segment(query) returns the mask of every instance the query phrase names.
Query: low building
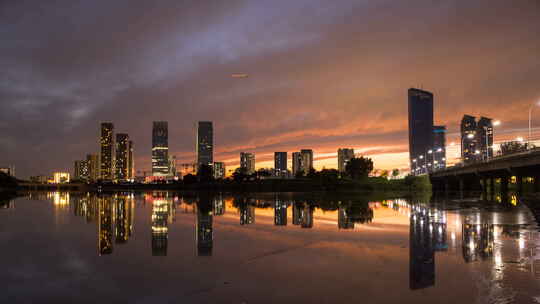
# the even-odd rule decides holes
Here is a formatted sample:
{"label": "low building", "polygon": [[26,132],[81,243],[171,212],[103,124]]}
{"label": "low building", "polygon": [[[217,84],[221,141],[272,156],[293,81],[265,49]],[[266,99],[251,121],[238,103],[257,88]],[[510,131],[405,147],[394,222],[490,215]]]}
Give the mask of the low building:
{"label": "low building", "polygon": [[10,176],[15,177],[15,167],[13,166],[4,166],[0,167],[0,172],[4,173]]}
{"label": "low building", "polygon": [[215,179],[221,179],[225,178],[226,172],[226,167],[224,162],[214,162],[213,167],[213,174]]}
{"label": "low building", "polygon": [[59,183],[69,183],[70,181],[70,174],[66,172],[55,172],[53,175],[53,182],[58,184]]}

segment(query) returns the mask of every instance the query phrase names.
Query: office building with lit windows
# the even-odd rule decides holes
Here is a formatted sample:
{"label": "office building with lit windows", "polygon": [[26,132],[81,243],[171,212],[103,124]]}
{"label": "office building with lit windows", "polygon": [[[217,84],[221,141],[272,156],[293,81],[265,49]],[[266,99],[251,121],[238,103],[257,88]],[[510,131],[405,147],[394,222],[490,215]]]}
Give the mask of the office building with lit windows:
{"label": "office building with lit windows", "polygon": [[226,167],[224,162],[214,162],[213,169],[213,174],[215,179],[221,179],[225,178],[226,172]]}
{"label": "office building with lit windows", "polygon": [[76,160],[74,166],[74,178],[77,180],[87,181],[89,178],[89,165],[88,161],[84,160]]}
{"label": "office building with lit windows", "polygon": [[152,131],[152,176],[161,177],[165,177],[169,175],[169,169],[168,146],[168,123],[165,121],[154,121]]}
{"label": "office building with lit windows", "polygon": [[129,138],[128,134],[123,133],[119,133],[116,135],[115,152],[116,150],[115,165],[115,179],[119,181],[125,181],[129,179]]}
{"label": "office building with lit windows", "polygon": [[313,150],[309,149],[303,149],[300,151],[301,159],[301,170],[305,173],[303,174],[307,175],[313,167]]}
{"label": "office building with lit windows", "polygon": [[433,148],[433,124],[434,126],[433,110],[434,98],[431,92],[413,88],[408,89],[408,123],[409,145],[409,154],[410,166],[412,174],[420,174],[428,172],[428,165],[430,162],[427,152]]}
{"label": "office building with lit windows", "polygon": [[476,117],[468,115],[464,115],[461,122],[461,158],[464,163],[469,163],[474,162],[479,158],[477,157],[480,153],[477,142],[477,128]]}
{"label": "office building with lit windows", "polygon": [[482,160],[488,160],[493,157],[493,121],[491,118],[481,117],[477,123],[477,142],[479,153],[478,158]]}
{"label": "office building with lit windows", "polygon": [[440,170],[446,168],[446,126],[433,126],[433,135],[434,145],[432,150],[433,168],[435,170]]}
{"label": "office building with lit windows", "polygon": [[104,180],[114,180],[114,159],[115,155],[114,150],[114,136],[113,138],[114,130],[114,125],[111,123],[101,123],[101,129],[100,146],[101,150],[100,159],[101,164],[100,167],[100,178]]}
{"label": "office building with lit windows", "polygon": [[253,174],[255,171],[255,156],[253,153],[245,152],[241,152],[240,155],[240,167],[245,170],[246,174]]}
{"label": "office building with lit windows", "polygon": [[202,165],[206,165],[211,166],[213,165],[213,125],[211,121],[198,121],[197,132],[196,151],[197,155],[197,169]]}
{"label": "office building with lit windows", "polygon": [[88,170],[89,180],[94,182],[100,179],[100,171],[101,166],[100,161],[100,155],[98,154],[87,154],[86,161],[88,165]]}
{"label": "office building with lit windows", "polygon": [[338,171],[341,172],[345,172],[346,168],[346,164],[348,163],[350,159],[354,158],[354,149],[350,148],[342,148],[338,149]]}
{"label": "office building with lit windows", "polygon": [[134,151],[134,145],[133,141],[129,141],[128,144],[128,180],[133,181],[135,177],[135,170]]}
{"label": "office building with lit windows", "polygon": [[287,152],[275,152],[274,155],[274,171],[276,176],[285,176],[287,173]]}
{"label": "office building with lit windows", "polygon": [[302,161],[302,157],[300,152],[293,152],[292,155],[292,171],[293,175],[297,175],[298,173],[302,172],[302,165],[301,167]]}

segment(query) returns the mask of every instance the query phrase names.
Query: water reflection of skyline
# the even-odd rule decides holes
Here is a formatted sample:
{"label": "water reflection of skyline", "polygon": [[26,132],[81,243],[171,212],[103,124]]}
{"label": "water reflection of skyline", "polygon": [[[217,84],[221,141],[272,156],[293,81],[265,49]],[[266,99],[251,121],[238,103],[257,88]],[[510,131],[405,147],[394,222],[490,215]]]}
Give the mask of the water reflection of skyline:
{"label": "water reflection of skyline", "polygon": [[[369,226],[391,228],[395,225],[409,227],[409,287],[413,290],[436,286],[436,263],[440,254],[448,254],[461,256],[463,263],[491,263],[495,277],[503,277],[502,266],[507,260],[516,260],[521,267],[528,269],[536,277],[540,277],[540,262],[536,256],[535,239],[524,231],[524,226],[531,217],[522,210],[512,213],[483,211],[478,208],[468,208],[460,210],[447,210],[425,203],[411,203],[403,199],[375,201],[368,201],[360,199],[346,199],[331,201],[317,201],[276,196],[267,198],[235,197],[224,195],[185,196],[166,192],[155,192],[142,195],[131,193],[92,195],[55,192],[39,198],[52,200],[56,212],[66,212],[71,209],[73,214],[97,226],[98,255],[113,255],[115,245],[127,244],[135,234],[135,216],[147,216],[140,213],[136,214],[137,204],[151,207],[150,229],[138,228],[139,235],[150,230],[151,255],[156,256],[166,256],[170,247],[169,232],[175,220],[177,211],[183,214],[194,214],[195,234],[194,240],[196,256],[213,256],[215,241],[214,236],[216,221],[215,217],[236,218],[238,226],[253,227],[260,225],[270,225],[292,229],[296,227],[305,230],[319,229],[370,233]],[[502,249],[514,247],[518,252],[510,255]]]}

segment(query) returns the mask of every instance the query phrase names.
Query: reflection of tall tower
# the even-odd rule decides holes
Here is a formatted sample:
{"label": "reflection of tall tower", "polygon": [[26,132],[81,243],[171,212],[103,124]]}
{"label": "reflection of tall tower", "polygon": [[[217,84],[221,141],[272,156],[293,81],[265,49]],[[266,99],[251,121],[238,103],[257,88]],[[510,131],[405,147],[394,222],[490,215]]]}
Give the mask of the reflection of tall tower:
{"label": "reflection of tall tower", "polygon": [[213,214],[218,216],[221,215],[225,214],[226,207],[225,206],[225,201],[224,201],[222,196],[220,195],[218,196],[216,196],[213,201]]}
{"label": "reflection of tall tower", "polygon": [[429,216],[426,209],[418,206],[412,206],[410,221],[410,263],[409,267],[410,277],[410,290],[426,288],[435,285],[435,257],[432,238],[431,238],[429,226]]}
{"label": "reflection of tall tower", "polygon": [[115,227],[116,243],[126,243],[131,235],[132,235],[133,211],[132,201],[125,196],[120,196],[116,198],[116,216]]}
{"label": "reflection of tall tower", "polygon": [[312,228],[313,226],[313,218],[314,208],[311,207],[310,204],[305,204],[301,214],[301,227],[304,228]]}
{"label": "reflection of tall tower", "polygon": [[196,233],[197,255],[200,256],[211,256],[213,247],[213,223],[212,206],[207,198],[202,198],[197,204],[197,210]]}
{"label": "reflection of tall tower", "polygon": [[152,256],[167,256],[168,234],[168,227],[167,223],[169,214],[169,205],[166,199],[157,197],[153,199],[152,206]]}
{"label": "reflection of tall tower", "polygon": [[255,220],[255,207],[246,202],[244,202],[239,206],[240,216],[240,225],[254,224]]}
{"label": "reflection of tall tower", "polygon": [[274,205],[274,224],[277,226],[286,226],[287,224],[287,202],[281,200],[276,198]]}
{"label": "reflection of tall tower", "polygon": [[482,223],[471,223],[472,221],[470,217],[466,217],[463,224],[462,239],[462,248],[464,261],[468,263],[476,261],[480,258],[484,260],[491,257],[493,255],[494,241],[494,227],[492,224]]}
{"label": "reflection of tall tower", "polygon": [[292,206],[292,211],[293,225],[300,225],[302,220],[302,204],[297,202],[294,202]]}
{"label": "reflection of tall tower", "polygon": [[113,251],[113,245],[112,241],[113,235],[113,225],[114,207],[111,201],[111,197],[99,197],[98,200],[99,207],[98,220],[98,237],[99,235],[98,245],[99,255],[111,254]]}
{"label": "reflection of tall tower", "polygon": [[168,123],[165,121],[153,121],[152,138],[152,176],[167,176],[169,173],[168,143]]}

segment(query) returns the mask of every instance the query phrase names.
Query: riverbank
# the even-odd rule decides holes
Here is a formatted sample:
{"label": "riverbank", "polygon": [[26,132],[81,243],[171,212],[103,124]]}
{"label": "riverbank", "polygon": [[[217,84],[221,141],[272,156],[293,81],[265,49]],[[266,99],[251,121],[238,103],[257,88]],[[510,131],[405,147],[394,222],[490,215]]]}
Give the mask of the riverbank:
{"label": "riverbank", "polygon": [[431,191],[431,185],[427,176],[411,177],[413,176],[402,179],[389,180],[384,178],[372,177],[359,180],[342,179],[332,180],[311,179],[307,178],[287,179],[266,179],[238,182],[228,180],[193,183],[185,183],[181,182],[168,184],[100,184],[92,185],[92,188],[104,191],[133,191],[168,190],[230,192],[234,193],[251,192],[394,192],[405,194]]}

